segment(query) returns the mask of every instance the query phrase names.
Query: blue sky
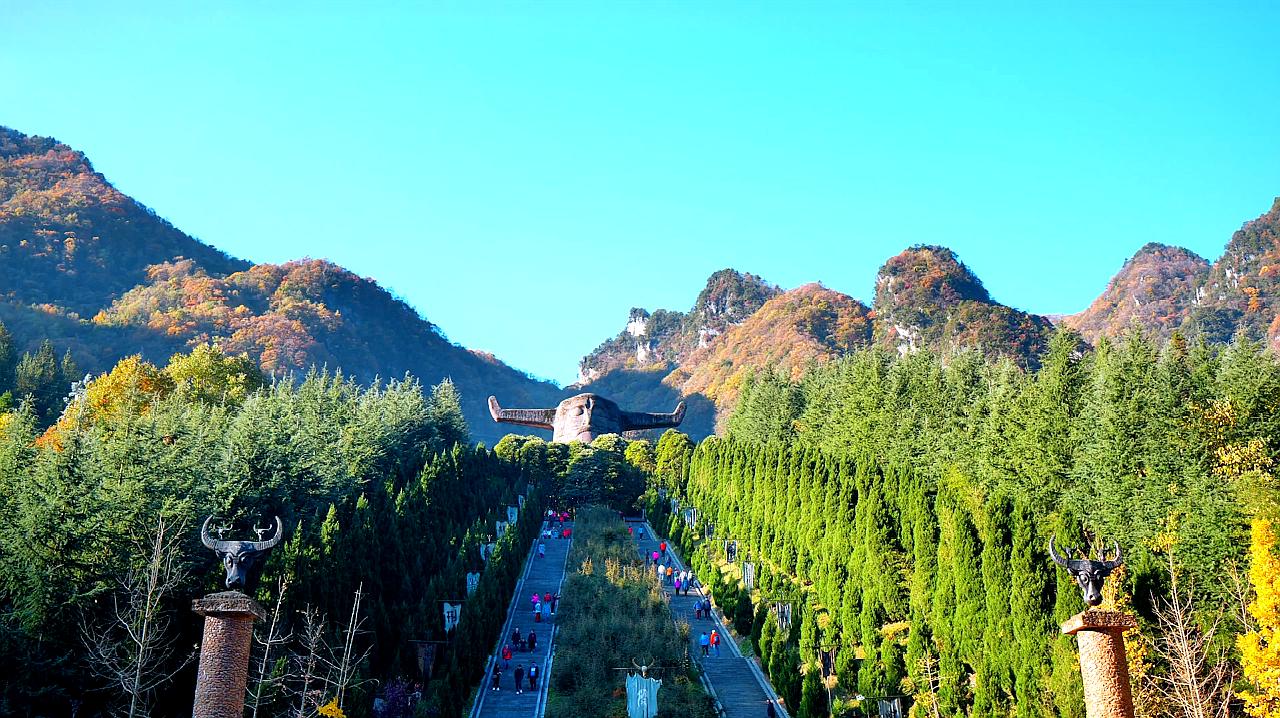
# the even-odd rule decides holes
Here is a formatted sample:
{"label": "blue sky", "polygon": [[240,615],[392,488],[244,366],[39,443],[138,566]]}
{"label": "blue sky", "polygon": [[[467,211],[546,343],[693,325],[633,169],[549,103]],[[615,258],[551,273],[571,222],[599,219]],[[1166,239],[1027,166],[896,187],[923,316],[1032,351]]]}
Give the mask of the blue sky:
{"label": "blue sky", "polygon": [[1280,192],[1280,4],[1272,3],[571,3],[39,3],[0,1],[0,123],[33,134],[52,135],[86,152],[108,179],[195,237],[257,263],[323,256],[384,284],[465,346],[490,350],[516,367],[562,382],[573,379],[579,357],[621,329],[630,306],[687,309],[711,271],[731,265],[789,288],[815,280],[869,302],[881,262],[913,243],[943,244],[956,250],[998,300],[1038,313],[1067,313],[1085,308],[1127,257],[1148,240],[1179,244],[1214,259],[1239,224],[1264,212]]}

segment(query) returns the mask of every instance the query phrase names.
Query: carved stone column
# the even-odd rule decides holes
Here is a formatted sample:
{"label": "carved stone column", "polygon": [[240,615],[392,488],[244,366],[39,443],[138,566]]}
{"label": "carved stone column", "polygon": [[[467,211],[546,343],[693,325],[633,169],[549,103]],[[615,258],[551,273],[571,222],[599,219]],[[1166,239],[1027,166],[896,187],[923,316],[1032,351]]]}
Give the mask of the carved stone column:
{"label": "carved stone column", "polygon": [[193,601],[193,611],[205,618],[192,718],[242,718],[243,714],[254,620],[265,618],[266,612],[257,602],[236,590],[211,594]]}
{"label": "carved stone column", "polygon": [[1133,616],[1120,612],[1089,609],[1068,619],[1061,627],[1063,633],[1077,637],[1086,708],[1087,718],[1133,718],[1134,712],[1123,633],[1137,625]]}

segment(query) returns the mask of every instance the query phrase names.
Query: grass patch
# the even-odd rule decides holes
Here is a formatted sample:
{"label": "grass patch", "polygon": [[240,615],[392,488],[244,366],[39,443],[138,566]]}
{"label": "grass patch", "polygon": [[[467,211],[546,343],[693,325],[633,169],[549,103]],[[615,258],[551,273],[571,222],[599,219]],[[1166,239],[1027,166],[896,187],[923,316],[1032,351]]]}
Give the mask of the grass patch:
{"label": "grass patch", "polygon": [[652,571],[646,572],[623,522],[612,511],[595,507],[579,510],[575,518],[574,541],[567,562],[572,572],[565,582],[558,617],[557,653],[553,665],[546,716],[550,718],[626,718],[625,679],[627,672],[613,669],[633,666],[633,660],[662,667],[655,675],[664,681],[658,695],[659,718],[714,718],[713,703],[697,681],[696,669],[689,657],[689,624],[673,622],[667,600]]}

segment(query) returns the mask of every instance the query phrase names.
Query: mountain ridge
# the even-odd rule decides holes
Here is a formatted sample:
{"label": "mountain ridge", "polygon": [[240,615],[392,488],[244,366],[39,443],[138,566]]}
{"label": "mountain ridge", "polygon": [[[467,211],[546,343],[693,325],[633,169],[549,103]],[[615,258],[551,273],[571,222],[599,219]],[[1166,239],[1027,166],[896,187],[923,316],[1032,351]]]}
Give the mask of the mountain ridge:
{"label": "mountain ridge", "polygon": [[535,379],[484,353],[452,344],[437,326],[375,282],[324,260],[302,259],[280,264],[254,264],[228,255],[188,235],[144,205],[118,191],[81,153],[55,140],[0,127],[0,288],[4,293],[0,316],[29,345],[49,336],[77,349],[77,360],[90,371],[103,372],[125,355],[140,353],[155,362],[203,342],[217,343],[228,351],[248,354],[267,371],[281,376],[309,371],[314,366],[343,371],[365,382],[411,375],[430,385],[450,377],[458,388],[473,437],[492,443],[506,433],[490,420],[486,404],[488,393],[501,393],[513,404],[554,406],[564,393],[557,385]]}

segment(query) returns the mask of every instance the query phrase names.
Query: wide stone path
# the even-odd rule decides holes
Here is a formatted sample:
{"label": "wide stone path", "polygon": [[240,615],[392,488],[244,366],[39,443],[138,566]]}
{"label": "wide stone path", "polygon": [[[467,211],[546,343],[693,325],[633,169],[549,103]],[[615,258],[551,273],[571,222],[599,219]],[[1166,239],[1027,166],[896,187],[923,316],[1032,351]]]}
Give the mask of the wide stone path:
{"label": "wide stone path", "polygon": [[[555,627],[556,616],[550,615],[550,607],[544,603],[542,621],[535,623],[531,595],[559,594],[566,571],[567,555],[572,539],[551,538],[542,541],[546,546],[545,558],[537,558],[536,542],[526,564],[526,570],[516,590],[496,653],[486,665],[485,675],[470,714],[472,718],[510,718],[541,717],[545,708],[547,683],[554,655]],[[533,630],[538,638],[534,652],[520,652],[514,646],[509,668],[502,668],[498,692],[491,689],[492,671],[495,660],[501,667],[501,647],[510,643],[511,632],[518,627],[523,638]],[[536,689],[529,690],[527,674],[531,662],[540,666]],[[514,671],[517,665],[523,665],[526,676],[518,694],[514,681]],[[561,525],[551,521],[550,528],[558,535]],[[565,522],[563,528],[572,528],[572,522]]]}
{"label": "wide stone path", "polygon": [[[664,587],[669,597],[673,617],[686,619],[691,627],[691,640],[690,655],[701,664],[712,691],[727,718],[761,718],[766,715],[766,703],[773,701],[779,718],[789,715],[777,701],[777,695],[753,659],[743,656],[726,629],[717,611],[712,611],[712,618],[695,618],[695,603],[703,598],[702,587],[689,591],[687,595],[675,595],[674,586],[668,585]],[[661,539],[656,537],[648,523],[628,522],[633,529],[633,536],[642,555],[650,555],[659,548]],[[718,630],[723,638],[718,657],[713,651],[709,657],[702,657],[699,639],[704,630],[709,635],[713,629]],[[672,546],[668,544],[668,556],[674,560],[677,571],[687,568]],[[644,526],[645,538],[641,541],[638,531],[640,526]]]}

